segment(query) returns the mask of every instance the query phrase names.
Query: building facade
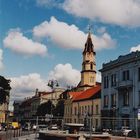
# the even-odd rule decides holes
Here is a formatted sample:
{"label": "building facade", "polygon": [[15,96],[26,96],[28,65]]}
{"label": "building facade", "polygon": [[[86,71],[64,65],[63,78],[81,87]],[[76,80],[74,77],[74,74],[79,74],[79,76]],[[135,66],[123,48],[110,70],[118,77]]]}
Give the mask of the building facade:
{"label": "building facade", "polygon": [[136,51],[138,52],[133,52],[129,54],[122,56],[120,56],[115,60],[105,64],[104,63],[101,70],[100,70],[102,74],[102,94],[101,98],[102,106],[101,105],[102,113],[102,117],[104,118],[102,121],[102,126],[108,128],[111,126],[112,129],[119,128],[123,126],[128,126],[132,128],[133,129],[135,129],[137,121],[138,111],[140,107],[140,52]]}

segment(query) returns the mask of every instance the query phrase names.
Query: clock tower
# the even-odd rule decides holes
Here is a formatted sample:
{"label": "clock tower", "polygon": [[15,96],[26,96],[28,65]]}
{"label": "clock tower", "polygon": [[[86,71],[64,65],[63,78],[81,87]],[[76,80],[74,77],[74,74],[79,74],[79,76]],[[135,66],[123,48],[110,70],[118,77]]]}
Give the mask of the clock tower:
{"label": "clock tower", "polygon": [[81,77],[80,88],[82,88],[82,90],[85,90],[92,87],[96,85],[96,67],[95,56],[96,54],[94,50],[94,45],[93,45],[90,31],[89,31],[86,43],[85,42],[85,47],[83,53],[83,59],[82,66]]}

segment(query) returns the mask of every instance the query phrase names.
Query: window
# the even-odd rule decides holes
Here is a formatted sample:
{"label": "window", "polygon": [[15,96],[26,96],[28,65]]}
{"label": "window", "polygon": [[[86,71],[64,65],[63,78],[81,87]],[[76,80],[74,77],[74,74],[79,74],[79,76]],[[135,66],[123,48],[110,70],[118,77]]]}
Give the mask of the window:
{"label": "window", "polygon": [[96,107],[96,114],[99,114],[99,109],[97,104]]}
{"label": "window", "polygon": [[124,106],[128,106],[129,104],[129,92],[127,91],[125,91],[123,95],[123,104]]}
{"label": "window", "polygon": [[104,98],[104,107],[107,107],[108,105],[108,95],[105,95]]}
{"label": "window", "polygon": [[129,80],[129,70],[125,70],[127,71],[123,71],[123,73],[121,74],[123,74],[122,78],[124,79],[121,80],[126,81],[124,80]]}
{"label": "window", "polygon": [[112,107],[115,106],[116,106],[116,94],[112,94],[111,97],[111,103]]}
{"label": "window", "polygon": [[74,113],[76,116],[77,112],[77,108],[75,106],[75,113]]}
{"label": "window", "polygon": [[91,71],[93,68],[93,64],[91,62],[90,67]]}
{"label": "window", "polygon": [[140,68],[138,68],[138,81],[140,81]]}
{"label": "window", "polygon": [[116,86],[116,74],[112,74],[111,77],[111,84],[112,88],[114,86]]}
{"label": "window", "polygon": [[95,119],[96,123],[95,127],[97,128],[98,126],[98,119]]}
{"label": "window", "polygon": [[109,83],[108,76],[105,76],[104,79],[104,88],[108,88]]}
{"label": "window", "polygon": [[83,70],[85,70],[85,64],[81,65],[83,66]]}

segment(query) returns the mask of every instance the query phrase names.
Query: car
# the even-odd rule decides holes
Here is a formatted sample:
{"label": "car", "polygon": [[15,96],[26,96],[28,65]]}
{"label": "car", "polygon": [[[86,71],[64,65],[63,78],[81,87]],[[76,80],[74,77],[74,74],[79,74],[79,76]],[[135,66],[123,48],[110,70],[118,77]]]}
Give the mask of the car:
{"label": "car", "polygon": [[49,130],[58,130],[58,126],[56,125],[51,125],[49,128]]}
{"label": "car", "polygon": [[31,130],[31,126],[28,124],[26,124],[22,126],[22,130],[24,131],[28,131]]}
{"label": "car", "polygon": [[131,127],[126,126],[122,126],[121,133],[122,131],[123,136],[127,136],[129,132],[133,131],[129,128]]}
{"label": "car", "polygon": [[40,130],[44,130],[48,128],[47,125],[38,125],[38,129]]}
{"label": "car", "polygon": [[36,131],[37,127],[35,124],[32,126],[33,131]]}

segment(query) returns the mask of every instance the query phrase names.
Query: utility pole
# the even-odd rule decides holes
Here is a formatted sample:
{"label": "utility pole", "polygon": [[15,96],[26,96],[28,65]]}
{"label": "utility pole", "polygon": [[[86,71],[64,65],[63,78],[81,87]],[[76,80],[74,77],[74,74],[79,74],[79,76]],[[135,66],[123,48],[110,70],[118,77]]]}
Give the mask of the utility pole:
{"label": "utility pole", "polygon": [[49,80],[48,84],[49,88],[50,86],[52,90],[51,97],[51,125],[52,123],[53,114],[52,110],[53,100],[53,94],[55,85],[57,88],[59,85],[57,81],[58,80]]}

